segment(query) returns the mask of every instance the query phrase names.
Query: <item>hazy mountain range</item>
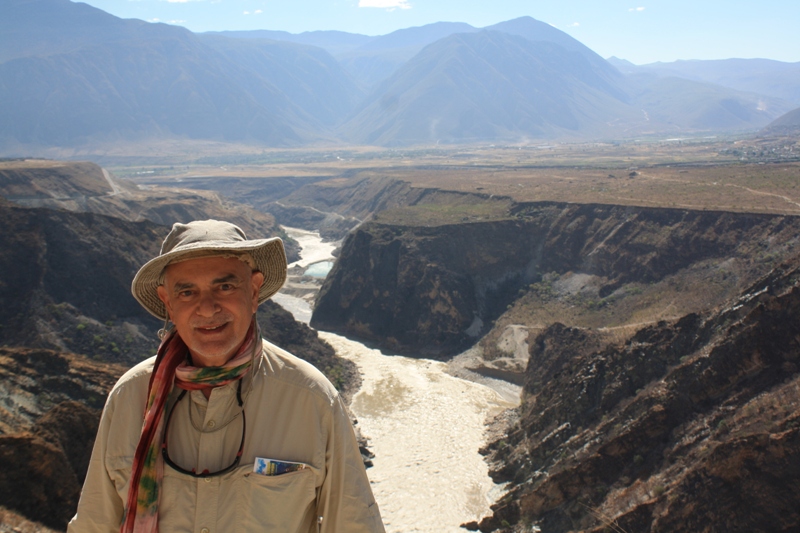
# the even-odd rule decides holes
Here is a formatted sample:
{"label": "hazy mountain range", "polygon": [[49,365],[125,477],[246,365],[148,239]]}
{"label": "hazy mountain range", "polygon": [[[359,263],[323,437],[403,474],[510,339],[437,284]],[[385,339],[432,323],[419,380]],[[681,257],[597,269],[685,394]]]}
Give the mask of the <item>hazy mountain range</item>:
{"label": "hazy mountain range", "polygon": [[40,147],[89,145],[93,143],[162,138],[179,138],[253,142],[271,146],[294,146],[323,141],[392,145],[441,142],[502,141],[554,138],[579,139],[621,139],[650,134],[715,133],[758,129],[800,105],[800,64],[762,60],[687,61],[639,66],[614,58],[607,61],[565,33],[527,16],[481,29],[462,23],[438,23],[375,37],[330,31],[295,34],[273,31],[194,33],[179,27],[114,17],[96,8],[66,0],[4,0],[0,6],[0,147],[6,155],[30,153]]}

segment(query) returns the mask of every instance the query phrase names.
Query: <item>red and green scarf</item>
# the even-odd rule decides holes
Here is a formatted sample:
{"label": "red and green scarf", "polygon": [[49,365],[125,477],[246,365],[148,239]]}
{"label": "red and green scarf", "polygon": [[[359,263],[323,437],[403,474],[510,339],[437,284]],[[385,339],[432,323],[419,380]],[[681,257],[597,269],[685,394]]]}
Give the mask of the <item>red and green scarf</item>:
{"label": "red and green scarf", "polygon": [[158,514],[159,492],[163,476],[164,463],[159,449],[164,426],[164,415],[173,383],[181,389],[196,390],[218,387],[242,378],[251,369],[254,347],[261,334],[254,317],[244,342],[235,355],[223,367],[194,367],[187,363],[188,348],[174,329],[164,339],[159,347],[153,371],[149,383],[148,396],[140,439],[133,459],[128,496],[120,533],[156,533],[158,529]]}

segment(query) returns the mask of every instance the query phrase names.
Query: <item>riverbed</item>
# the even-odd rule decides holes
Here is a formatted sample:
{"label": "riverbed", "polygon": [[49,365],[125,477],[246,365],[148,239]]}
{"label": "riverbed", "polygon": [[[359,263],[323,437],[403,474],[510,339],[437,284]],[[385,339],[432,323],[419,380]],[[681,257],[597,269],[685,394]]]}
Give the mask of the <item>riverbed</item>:
{"label": "riverbed", "polygon": [[362,375],[362,389],[354,396],[351,406],[363,435],[369,438],[371,451],[376,455],[368,474],[388,532],[422,532],[439,533],[464,531],[459,525],[488,514],[490,505],[500,494],[500,489],[489,478],[487,464],[477,450],[484,444],[487,418],[512,405],[505,401],[493,390],[485,386],[451,376],[446,373],[447,363],[386,354],[333,333],[320,332],[320,337],[333,346],[338,354],[357,363]]}
{"label": "riverbed", "polygon": [[[320,332],[320,337],[330,344],[339,355],[356,363],[361,373],[362,387],[353,399],[351,407],[363,435],[369,439],[374,456],[373,465],[367,472],[388,533],[463,533],[462,524],[490,514],[490,506],[502,493],[502,487],[494,484],[488,474],[488,467],[478,450],[486,441],[486,422],[501,411],[516,404],[513,388],[503,386],[499,392],[488,386],[448,374],[448,364],[431,360],[386,354],[334,333]],[[288,295],[277,295],[276,301],[306,323],[311,313],[308,301]],[[333,258],[321,253],[319,244],[304,231],[301,256],[305,255],[305,245],[310,246],[309,253],[303,260],[305,267]]]}

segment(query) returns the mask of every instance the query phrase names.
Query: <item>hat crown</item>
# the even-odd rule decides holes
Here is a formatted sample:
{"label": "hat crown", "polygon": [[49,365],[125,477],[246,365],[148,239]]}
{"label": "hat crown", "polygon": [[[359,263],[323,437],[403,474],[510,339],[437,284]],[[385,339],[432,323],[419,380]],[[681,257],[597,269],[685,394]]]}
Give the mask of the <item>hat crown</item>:
{"label": "hat crown", "polygon": [[175,223],[172,229],[165,239],[161,248],[160,255],[195,244],[212,242],[219,243],[229,243],[247,241],[244,231],[237,226],[229,222],[213,220],[204,220],[202,221],[194,221],[186,224],[180,223]]}
{"label": "hat crown", "polygon": [[283,285],[286,279],[287,271],[286,257],[282,241],[278,236],[265,239],[247,240],[244,232],[237,226],[229,222],[213,220],[187,222],[187,224],[175,223],[172,229],[163,242],[159,255],[149,261],[139,269],[131,284],[132,293],[138,302],[150,313],[163,320],[169,315],[158,295],[158,287],[163,281],[162,272],[169,264],[190,259],[218,255],[226,256],[246,254],[255,264],[247,263],[265,276],[259,291],[259,304],[276,293]]}

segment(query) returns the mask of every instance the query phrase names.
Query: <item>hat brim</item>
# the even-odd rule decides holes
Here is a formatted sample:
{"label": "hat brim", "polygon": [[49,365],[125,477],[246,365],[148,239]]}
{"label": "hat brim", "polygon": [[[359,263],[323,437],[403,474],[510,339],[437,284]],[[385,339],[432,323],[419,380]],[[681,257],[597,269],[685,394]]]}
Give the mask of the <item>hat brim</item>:
{"label": "hat brim", "polygon": [[135,298],[146,310],[159,319],[164,320],[168,318],[166,308],[158,296],[157,289],[164,268],[169,264],[190,259],[220,255],[227,253],[247,253],[253,258],[257,270],[263,274],[264,279],[259,292],[259,304],[278,292],[285,282],[287,275],[287,261],[282,240],[277,237],[273,238],[233,242],[227,241],[208,241],[192,243],[166,253],[151,260],[141,267],[132,281],[131,290]]}

